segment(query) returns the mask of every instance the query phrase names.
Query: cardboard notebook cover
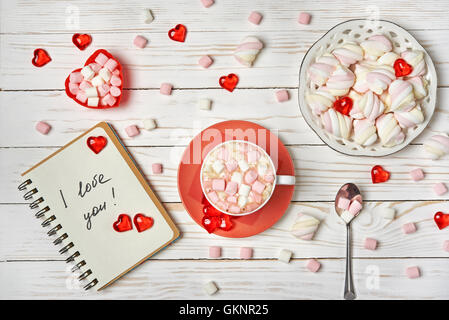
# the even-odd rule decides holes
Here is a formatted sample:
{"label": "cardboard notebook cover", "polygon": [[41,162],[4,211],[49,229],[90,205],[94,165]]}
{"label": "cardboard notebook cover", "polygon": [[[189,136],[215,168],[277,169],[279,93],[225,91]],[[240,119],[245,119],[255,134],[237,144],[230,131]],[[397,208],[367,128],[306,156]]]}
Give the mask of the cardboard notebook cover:
{"label": "cardboard notebook cover", "polygon": [[[110,125],[103,122],[98,124],[22,174],[24,181],[20,190],[27,189],[26,198],[33,201],[30,206],[38,210],[49,230],[56,230],[55,239],[62,239],[63,249],[67,248],[68,260],[72,261],[80,267],[79,271],[82,277],[87,279],[86,289],[94,286],[101,290],[143,262],[179,237],[180,233],[159,200],[146,182],[144,177]],[[134,222],[131,230],[120,232],[114,230],[113,225],[121,213],[129,214],[131,221],[136,214],[141,213],[154,219],[153,227],[138,233]],[[87,138],[102,136],[107,139],[106,146],[97,154],[88,147]]]}

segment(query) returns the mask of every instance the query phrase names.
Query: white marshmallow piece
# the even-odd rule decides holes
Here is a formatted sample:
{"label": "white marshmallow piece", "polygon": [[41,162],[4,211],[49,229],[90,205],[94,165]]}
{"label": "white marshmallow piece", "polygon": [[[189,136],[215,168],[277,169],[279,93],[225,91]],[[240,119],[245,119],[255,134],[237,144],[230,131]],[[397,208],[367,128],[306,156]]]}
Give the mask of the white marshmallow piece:
{"label": "white marshmallow piece", "polygon": [[99,98],[97,97],[89,97],[87,103],[88,106],[97,107],[99,103]]}
{"label": "white marshmallow piece", "polygon": [[216,285],[213,281],[211,281],[207,283],[203,286],[204,291],[209,295],[213,295],[214,294],[218,291],[218,287]]}
{"label": "white marshmallow piece", "polygon": [[383,218],[391,220],[393,220],[395,216],[395,209],[393,208],[384,208],[380,209],[380,214],[381,214]]}
{"label": "white marshmallow piece", "polygon": [[91,83],[94,87],[98,87],[104,84],[105,83],[102,77],[100,76],[94,76],[96,77],[92,78]]}
{"label": "white marshmallow piece", "polygon": [[247,204],[248,200],[249,199],[245,196],[241,195],[242,196],[239,196],[238,201],[238,205],[241,209],[242,208]]}
{"label": "white marshmallow piece", "polygon": [[341,215],[340,217],[347,223],[349,223],[355,216],[348,211],[349,210],[344,210]]}
{"label": "white marshmallow piece", "polygon": [[157,125],[156,124],[155,120],[153,119],[147,119],[143,120],[143,125],[146,130],[151,130],[155,129]]}
{"label": "white marshmallow piece", "polygon": [[144,21],[146,24],[150,24],[153,20],[154,22],[154,17],[151,9],[145,9],[144,12],[144,17],[145,15]]}
{"label": "white marshmallow piece", "polygon": [[258,175],[260,176],[264,176],[268,169],[268,168],[267,164],[263,163],[259,163],[257,167]]}
{"label": "white marshmallow piece", "polygon": [[95,87],[85,88],[85,93],[88,98],[98,97],[97,89]]}
{"label": "white marshmallow piece", "polygon": [[223,161],[219,160],[218,160],[214,161],[214,162],[212,166],[213,170],[218,174],[219,174],[223,171],[224,167]]}
{"label": "white marshmallow piece", "polygon": [[212,101],[210,99],[202,98],[203,99],[199,99],[197,105],[200,110],[210,110],[211,108]]}
{"label": "white marshmallow piece", "polygon": [[246,196],[248,196],[251,189],[251,187],[247,185],[243,184],[242,184],[239,189],[238,192],[240,196],[248,197]]}
{"label": "white marshmallow piece", "polygon": [[90,80],[95,76],[95,72],[88,66],[86,66],[81,69],[81,73],[83,76],[85,80]]}
{"label": "white marshmallow piece", "polygon": [[242,174],[238,172],[234,172],[231,177],[231,181],[238,183],[240,186],[241,184],[243,179]]}
{"label": "white marshmallow piece", "polygon": [[244,160],[240,160],[239,159],[238,164],[242,172],[244,172],[248,170],[249,168],[249,167],[248,163]]}
{"label": "white marshmallow piece", "polygon": [[102,68],[99,72],[99,75],[105,82],[109,82],[111,78],[112,75],[110,71],[106,68]]}
{"label": "white marshmallow piece", "polygon": [[279,255],[278,260],[287,264],[289,263],[293,254],[290,250],[282,249]]}

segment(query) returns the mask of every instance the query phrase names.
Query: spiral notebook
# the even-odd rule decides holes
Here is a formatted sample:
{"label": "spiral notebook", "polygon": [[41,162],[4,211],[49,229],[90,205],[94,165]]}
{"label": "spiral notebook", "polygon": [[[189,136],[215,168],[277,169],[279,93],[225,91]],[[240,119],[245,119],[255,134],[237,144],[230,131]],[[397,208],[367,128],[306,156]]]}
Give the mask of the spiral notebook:
{"label": "spiral notebook", "polygon": [[[74,264],[73,270],[80,274],[79,279],[86,282],[85,289],[95,288],[101,290],[169,244],[179,236],[179,232],[162,205],[145,181],[144,177],[110,125],[103,121],[22,174],[24,182],[19,186],[19,190],[25,191],[24,199],[31,201],[30,208],[34,210],[37,218],[43,219],[42,225],[49,228],[47,233],[54,238],[54,243],[60,247],[59,253],[67,255],[67,261]],[[148,221],[152,219],[153,225],[147,224],[145,228],[137,228],[133,217],[140,212]],[[127,214],[131,219],[131,225],[120,223],[120,214]]]}

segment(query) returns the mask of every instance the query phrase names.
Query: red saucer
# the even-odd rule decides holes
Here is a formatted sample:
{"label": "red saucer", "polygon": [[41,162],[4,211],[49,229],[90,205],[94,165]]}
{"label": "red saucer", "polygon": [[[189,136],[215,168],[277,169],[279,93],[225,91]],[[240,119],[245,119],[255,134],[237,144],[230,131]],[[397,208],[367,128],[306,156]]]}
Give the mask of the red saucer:
{"label": "red saucer", "polygon": [[[230,140],[245,140],[256,144],[265,149],[272,158],[277,170],[277,175],[294,175],[294,165],[288,151],[278,137],[265,128],[252,122],[233,120],[215,124],[204,130],[194,138],[184,152],[178,170],[178,190],[184,207],[196,223],[202,226],[201,222],[203,217],[202,205],[203,194],[200,182],[200,173],[202,160],[211,149],[222,142]],[[277,185],[271,198],[266,205],[256,212],[246,216],[232,217],[234,225],[232,229],[227,231],[217,229],[214,234],[225,237],[236,238],[248,237],[262,232],[274,225],[283,215],[291,202],[295,186]]]}

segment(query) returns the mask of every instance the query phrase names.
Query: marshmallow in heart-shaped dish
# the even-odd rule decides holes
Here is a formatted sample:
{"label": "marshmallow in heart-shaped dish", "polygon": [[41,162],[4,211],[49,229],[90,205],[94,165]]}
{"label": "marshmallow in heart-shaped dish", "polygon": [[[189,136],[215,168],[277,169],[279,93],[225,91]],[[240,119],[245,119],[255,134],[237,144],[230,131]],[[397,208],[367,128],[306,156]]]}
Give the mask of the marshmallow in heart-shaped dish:
{"label": "marshmallow in heart-shaped dish", "polygon": [[101,49],[94,52],[87,60],[83,68],[76,69],[70,73],[65,82],[66,94],[79,104],[87,108],[102,109],[118,107],[121,99],[123,86],[123,79],[122,68],[119,62],[106,50]]}

